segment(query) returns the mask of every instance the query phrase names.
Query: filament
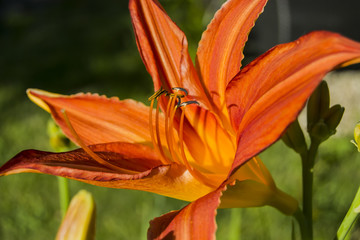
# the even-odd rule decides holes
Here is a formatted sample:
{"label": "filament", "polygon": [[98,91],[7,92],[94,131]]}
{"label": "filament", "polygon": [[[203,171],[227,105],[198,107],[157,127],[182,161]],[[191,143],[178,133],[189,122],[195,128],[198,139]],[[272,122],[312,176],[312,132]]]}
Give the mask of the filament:
{"label": "filament", "polygon": [[139,173],[139,172],[126,169],[119,167],[108,162],[100,157],[95,153],[87,146],[84,143],[76,132],[71,123],[67,115],[65,110],[61,110],[63,114],[64,118],[65,121],[71,133],[76,140],[76,141],[85,152],[98,163],[107,167],[110,169],[118,172],[119,171],[128,174],[135,174]]}
{"label": "filament", "polygon": [[[171,119],[169,126],[169,133],[171,144],[174,153],[176,151],[178,153],[179,153],[179,149],[175,149],[175,148],[179,148],[178,144],[174,144],[173,142],[174,138],[174,125],[173,127],[174,120],[173,122],[176,113],[176,109],[177,109],[175,106],[175,99],[174,97],[172,108],[171,107],[169,115],[170,117],[170,121]],[[180,163],[182,162],[184,164],[182,160],[178,157],[179,160],[177,161]]]}
{"label": "filament", "polygon": [[[161,160],[163,163],[167,163],[167,161],[163,159],[163,155],[161,153],[159,146],[161,147],[162,146],[157,144],[159,143],[156,141],[153,129],[153,116],[152,118],[153,109],[155,98],[152,98],[151,101],[149,112],[149,128],[152,142],[155,150],[158,154],[160,156]],[[156,125],[158,125],[158,121],[156,121]],[[150,96],[149,100],[151,98]],[[156,127],[157,129],[157,126]]]}
{"label": "filament", "polygon": [[[174,151],[173,136],[173,117],[171,117],[172,110],[175,108],[175,99],[173,96],[168,103],[166,113],[165,124],[165,128],[166,138],[167,142],[171,157],[172,157],[173,161],[180,163],[180,162],[177,156]],[[169,125],[169,120],[170,122],[170,128]]]}
{"label": "filament", "polygon": [[160,153],[160,155],[164,161],[164,162],[168,163],[172,163],[166,157],[163,150],[160,136],[159,125],[159,109],[160,105],[161,104],[157,103],[155,121],[156,121],[155,124],[156,135],[157,141],[157,145],[159,149]]}

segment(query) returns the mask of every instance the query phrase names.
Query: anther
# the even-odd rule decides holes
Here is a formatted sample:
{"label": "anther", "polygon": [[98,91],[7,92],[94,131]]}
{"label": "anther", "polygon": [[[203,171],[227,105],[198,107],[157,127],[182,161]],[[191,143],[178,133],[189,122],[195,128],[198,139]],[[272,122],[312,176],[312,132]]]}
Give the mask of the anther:
{"label": "anther", "polygon": [[181,91],[185,94],[183,95],[177,95],[181,98],[188,96],[188,91],[186,89],[179,87],[175,87],[171,89],[177,91]]}
{"label": "anther", "polygon": [[184,102],[180,103],[182,102],[178,102],[176,107],[179,108],[192,104],[194,104],[201,105],[196,101],[188,101]]}
{"label": "anther", "polygon": [[159,97],[164,94],[168,94],[168,93],[165,89],[161,88],[160,89],[153,94],[153,95],[148,98],[149,101],[153,101],[151,100],[156,99]]}

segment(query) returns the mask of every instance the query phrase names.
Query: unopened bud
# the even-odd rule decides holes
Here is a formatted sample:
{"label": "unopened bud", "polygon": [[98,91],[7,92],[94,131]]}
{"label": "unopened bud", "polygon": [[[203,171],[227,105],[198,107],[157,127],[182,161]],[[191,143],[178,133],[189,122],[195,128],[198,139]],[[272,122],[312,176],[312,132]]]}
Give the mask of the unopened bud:
{"label": "unopened bud", "polygon": [[287,146],[291,148],[298,153],[305,153],[307,150],[307,146],[303,132],[301,128],[297,119],[292,123],[290,124],[282,138],[282,139]]}
{"label": "unopened bud", "polygon": [[342,118],[345,109],[339,105],[334,105],[326,112],[324,117],[320,118],[318,122],[314,124],[312,128],[308,131],[312,139],[316,139],[320,142],[322,142],[328,139],[328,138],[336,133],[336,129],[340,122]]}
{"label": "unopened bud", "polygon": [[330,131],[334,131],[333,135],[334,134],[335,134],[337,126],[338,126],[341,120],[345,110],[345,108],[340,106],[339,104],[338,104],[331,107],[326,114],[324,118],[324,121],[328,127]]}
{"label": "unopened bud", "polygon": [[309,136],[310,135],[312,139],[316,139],[318,142],[322,142],[329,138],[332,135],[330,134],[329,133],[329,129],[327,125],[325,124],[323,120],[321,120],[317,122],[309,132]]}
{"label": "unopened bud", "polygon": [[55,240],[91,240],[95,239],[95,204],[91,194],[85,190],[81,190],[73,198],[70,203],[70,205],[59,229]]}
{"label": "unopened bud", "polygon": [[329,109],[330,98],[329,95],[329,89],[327,83],[324,81],[322,81],[310,97],[307,106],[307,118],[308,130],[312,130],[311,129],[319,120],[325,116]]}

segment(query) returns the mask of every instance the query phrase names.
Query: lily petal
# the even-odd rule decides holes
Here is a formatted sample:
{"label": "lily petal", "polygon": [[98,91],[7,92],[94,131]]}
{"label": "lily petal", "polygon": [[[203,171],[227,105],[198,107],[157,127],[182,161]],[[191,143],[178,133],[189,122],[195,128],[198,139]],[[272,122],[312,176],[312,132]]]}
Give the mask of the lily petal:
{"label": "lily petal", "polygon": [[[224,174],[224,181],[233,161],[236,150],[236,136],[231,132],[232,128],[226,128],[222,127],[215,115],[210,111],[195,105],[188,105],[186,111],[190,123],[197,133],[200,139],[205,144],[201,147],[190,149],[196,163],[209,171]],[[193,153],[197,151],[196,155]]]}
{"label": "lily petal", "polygon": [[261,159],[257,156],[248,161],[239,168],[235,173],[231,175],[230,180],[230,182],[234,180],[242,181],[246,180],[250,180],[254,181],[267,185],[271,188],[276,188],[276,186],[271,174],[264,164]]}
{"label": "lily petal", "polygon": [[216,14],[214,18],[208,26],[206,31],[203,34],[197,52],[196,67],[207,90],[220,110],[223,110],[225,106],[225,89],[228,83],[239,71],[243,57],[243,49],[249,33],[251,29],[254,25],[255,21],[262,12],[267,0],[228,0]]}
{"label": "lily petal", "polygon": [[197,101],[203,108],[209,109],[214,111],[214,107],[209,94],[205,90],[205,89],[201,83],[199,77],[190,57],[188,53],[188,47],[186,39],[183,39],[183,43],[182,50],[180,65],[180,71],[181,83],[184,88],[189,90],[189,95],[183,101],[193,100]]}
{"label": "lily petal", "polygon": [[270,173],[259,157],[254,157],[241,166],[230,178],[227,182],[230,184],[221,198],[220,208],[231,208],[258,207],[266,205],[273,206],[285,214],[290,215],[294,213],[298,207],[298,203],[294,198],[278,189],[275,184],[273,179]]}
{"label": "lily petal", "polygon": [[233,171],[249,159],[263,150],[277,140],[289,124],[294,121],[309,97],[326,73],[343,64],[360,62],[360,44],[337,34],[323,31],[308,34],[291,43],[283,44],[273,48],[242,69],[238,75],[229,83],[226,92],[226,100],[233,127],[237,130],[237,140],[238,144],[236,157],[232,167]]}
{"label": "lily petal", "polygon": [[167,165],[162,165],[155,152],[149,147],[140,144],[122,143],[109,143],[89,146],[91,150],[101,158],[123,170],[119,170],[115,171],[97,162],[81,149],[79,149],[64,153],[55,153],[32,150],[27,150],[20,153],[0,168],[0,176],[24,172],[44,173],[68,178],[99,186],[114,188],[131,189],[152,192],[170,197],[188,201],[192,201],[214,190],[204,185],[192,177],[185,167],[177,164]]}
{"label": "lily petal", "polygon": [[192,89],[192,94],[199,95],[203,95],[203,91],[201,86],[196,78],[189,78],[182,81],[180,68],[181,61],[186,62],[182,65],[192,69],[194,67],[188,52],[186,36],[170,18],[157,0],[130,0],[129,7],[137,43],[139,51],[145,65],[153,80],[155,91],[162,87],[169,91],[173,87],[181,87],[187,89]]}
{"label": "lily petal", "polygon": [[161,5],[157,1],[149,0],[130,0],[129,4],[129,8],[132,19],[133,26],[139,51],[146,67],[153,79],[155,89],[159,89],[163,87],[168,90],[173,86],[176,86],[180,78],[179,67],[181,57],[182,41],[185,37],[184,33],[171,20],[165,12]]}
{"label": "lily petal", "polygon": [[[76,143],[76,139],[71,132],[64,118],[63,112],[64,109],[74,128],[82,141],[87,145],[110,142],[151,142],[151,137],[149,131],[149,108],[142,103],[131,100],[123,100],[121,101],[117,98],[108,98],[93,94],[79,94],[68,96],[57,94],[35,89],[29,89],[27,92],[30,99],[47,111],[50,112],[57,123],[61,128],[67,137]],[[161,137],[165,139],[163,115],[160,115],[160,129]]]}
{"label": "lily petal", "polygon": [[215,220],[216,210],[219,204],[222,193],[226,188],[225,186],[221,186],[216,190],[197,200],[191,203],[179,211],[173,211],[155,219],[150,222],[150,227],[148,231],[148,239],[173,239],[192,240],[215,239],[216,224]]}
{"label": "lily petal", "polygon": [[296,199],[285,193],[275,187],[268,186],[262,183],[251,180],[245,180],[243,181],[238,181],[231,186],[230,185],[221,198],[220,208],[239,208],[258,207],[267,205],[272,206],[276,208],[283,213],[287,215],[291,215],[294,214],[298,207],[298,203]]}

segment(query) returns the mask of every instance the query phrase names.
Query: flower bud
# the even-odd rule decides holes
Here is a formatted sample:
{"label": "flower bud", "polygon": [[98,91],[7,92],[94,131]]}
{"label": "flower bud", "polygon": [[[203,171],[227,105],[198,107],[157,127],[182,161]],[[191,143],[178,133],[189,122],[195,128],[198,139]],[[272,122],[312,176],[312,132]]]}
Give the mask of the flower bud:
{"label": "flower bud", "polygon": [[328,127],[322,119],[321,120],[317,122],[309,132],[309,134],[311,138],[316,140],[321,143],[322,142],[329,138],[332,134],[329,134],[329,129]]}
{"label": "flower bud", "polygon": [[309,133],[312,139],[316,139],[317,141],[322,142],[328,139],[328,138],[336,133],[336,129],[342,118],[345,109],[339,105],[334,105],[326,112],[324,117],[319,119],[319,121],[313,125],[313,126],[309,131]]}
{"label": "flower bud", "polygon": [[324,141],[336,133],[336,128],[339,124],[342,118],[344,112],[344,108],[337,104],[329,108],[330,97],[329,96],[329,90],[326,82],[322,81],[318,87],[314,92],[309,99],[307,107],[307,126],[310,137],[320,143]]}
{"label": "flower bud", "polygon": [[303,132],[297,119],[292,123],[290,124],[285,133],[282,137],[282,139],[287,146],[291,148],[298,153],[305,153],[307,150],[307,146]]}
{"label": "flower bud", "polygon": [[322,81],[310,97],[308,101],[307,108],[307,118],[308,130],[311,130],[316,123],[322,118],[323,118],[329,109],[329,105],[330,101],[328,85],[325,81]]}
{"label": "flower bud", "polygon": [[334,131],[333,132],[331,135],[335,134],[337,126],[338,126],[342,118],[345,108],[340,106],[339,104],[332,106],[328,111],[325,116],[324,119],[325,124],[327,125],[330,131]]}
{"label": "flower bud", "polygon": [[84,190],[80,190],[73,198],[70,203],[70,205],[65,216],[56,236],[56,240],[90,240],[95,239],[95,204],[91,194]]}

